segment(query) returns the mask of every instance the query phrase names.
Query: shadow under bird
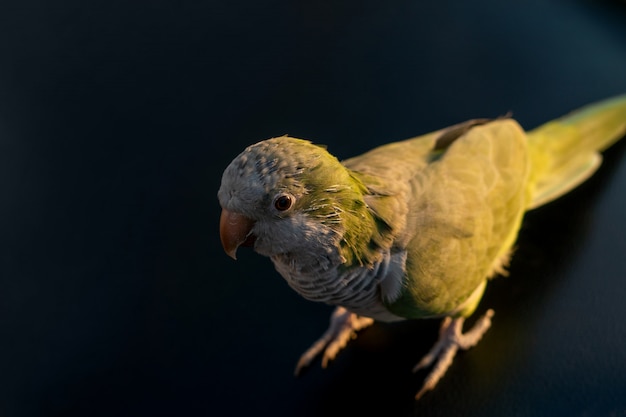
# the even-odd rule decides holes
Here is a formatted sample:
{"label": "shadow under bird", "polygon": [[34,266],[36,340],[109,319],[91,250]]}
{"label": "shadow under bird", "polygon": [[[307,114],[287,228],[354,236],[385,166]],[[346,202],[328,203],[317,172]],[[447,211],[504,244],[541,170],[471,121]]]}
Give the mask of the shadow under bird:
{"label": "shadow under bird", "polygon": [[596,103],[526,132],[511,118],[472,120],[407,140],[388,144],[341,162],[320,145],[286,136],[269,139],[247,147],[224,171],[218,196],[221,206],[220,235],[223,248],[234,259],[239,246],[252,246],[257,253],[269,257],[290,286],[307,299],[337,306],[331,317],[329,329],[301,357],[296,367],[296,374],[320,354],[325,367],[358,331],[378,320],[387,322],[408,319],[443,318],[438,341],[413,369],[432,368],[416,398],[433,389],[452,362],[457,351],[474,347],[491,324],[492,309],[478,319],[472,328],[463,332],[463,321],[476,310],[488,280],[504,274],[525,212],[558,198],[586,180],[601,165],[601,153],[626,133],[626,94]]}

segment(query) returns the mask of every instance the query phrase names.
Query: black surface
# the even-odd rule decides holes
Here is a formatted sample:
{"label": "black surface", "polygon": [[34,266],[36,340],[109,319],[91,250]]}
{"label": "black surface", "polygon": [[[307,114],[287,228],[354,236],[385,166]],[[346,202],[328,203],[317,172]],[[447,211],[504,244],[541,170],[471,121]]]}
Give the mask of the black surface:
{"label": "black surface", "polygon": [[290,290],[265,258],[241,250],[238,263],[225,256],[219,244],[217,191],[223,169],[248,143],[287,133],[325,143],[340,158],[474,117],[494,117],[510,111],[527,129],[594,100],[626,92],[626,4],[618,1],[407,1],[384,2],[252,1],[11,1],[0,2],[0,416],[327,416],[331,415],[440,416],[617,416],[626,415],[626,142],[611,149],[600,172],[581,188],[556,203],[528,214],[509,276],[491,283],[478,311],[495,308],[494,326],[476,348],[460,355],[438,387],[416,404],[412,400],[425,374],[412,375],[409,370],[436,339],[437,321],[372,326],[353,342],[326,371],[316,364],[297,380],[291,374],[299,354],[325,330],[331,307],[306,302]]}

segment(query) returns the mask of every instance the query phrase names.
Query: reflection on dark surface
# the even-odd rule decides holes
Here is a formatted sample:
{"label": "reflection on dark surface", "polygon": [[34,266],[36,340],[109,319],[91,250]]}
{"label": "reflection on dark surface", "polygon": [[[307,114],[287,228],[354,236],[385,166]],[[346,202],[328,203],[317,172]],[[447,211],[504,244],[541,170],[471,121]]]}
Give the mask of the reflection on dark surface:
{"label": "reflection on dark surface", "polygon": [[242,250],[235,263],[221,250],[218,233],[219,208],[216,195],[223,168],[249,143],[286,133],[323,143],[343,159],[385,142],[402,139],[475,117],[494,117],[510,111],[528,129],[591,101],[626,92],[626,11],[623,2],[550,1],[529,3],[426,1],[321,3],[317,2],[90,2],[5,1],[0,7],[0,384],[0,416],[272,415],[520,415],[622,415],[626,410],[626,349],[626,303],[626,196],[625,143],[608,151],[603,168],[576,192],[528,215],[508,277],[492,281],[478,311],[495,308],[494,326],[477,347],[460,355],[437,389],[415,404],[412,399],[424,376],[409,371],[436,338],[437,321],[378,324],[364,332],[324,371],[317,362],[298,379],[291,376],[298,356],[325,329],[331,308],[302,300],[286,286],[266,258]]}

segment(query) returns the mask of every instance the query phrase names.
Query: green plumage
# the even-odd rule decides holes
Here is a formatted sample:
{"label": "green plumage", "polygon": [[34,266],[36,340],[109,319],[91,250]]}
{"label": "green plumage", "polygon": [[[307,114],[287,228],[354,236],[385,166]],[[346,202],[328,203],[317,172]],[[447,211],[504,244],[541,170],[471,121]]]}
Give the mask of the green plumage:
{"label": "green plumage", "polygon": [[368,203],[376,213],[392,206],[402,206],[402,210],[393,210],[388,214],[390,223],[404,223],[396,226],[395,249],[408,251],[402,297],[387,306],[393,313],[402,317],[415,318],[464,313],[469,315],[474,306],[458,309],[488,276],[493,275],[510,249],[529,197],[528,186],[529,164],[525,136],[518,124],[509,118],[471,128],[455,140],[435,159],[433,153],[437,139],[446,132],[440,132],[382,147],[356,158],[345,161],[344,165],[358,173],[377,178],[376,188],[393,191],[393,196],[398,202],[390,203],[390,197],[383,198],[369,197]]}

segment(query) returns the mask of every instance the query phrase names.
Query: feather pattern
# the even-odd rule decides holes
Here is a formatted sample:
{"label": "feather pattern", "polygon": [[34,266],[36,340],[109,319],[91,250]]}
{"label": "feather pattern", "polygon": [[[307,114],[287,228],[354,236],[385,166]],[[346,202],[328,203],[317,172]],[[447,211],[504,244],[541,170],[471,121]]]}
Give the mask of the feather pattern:
{"label": "feather pattern", "polygon": [[307,299],[334,305],[340,305],[357,314],[383,321],[393,321],[403,319],[389,312],[383,301],[392,302],[398,298],[401,289],[397,284],[401,282],[406,260],[406,252],[400,252],[393,255],[386,251],[381,257],[381,261],[377,262],[370,268],[345,268],[341,262],[329,268],[334,262],[317,263],[317,267],[305,270],[301,267],[301,263],[288,254],[282,254],[271,257],[277,270],[294,290]]}

